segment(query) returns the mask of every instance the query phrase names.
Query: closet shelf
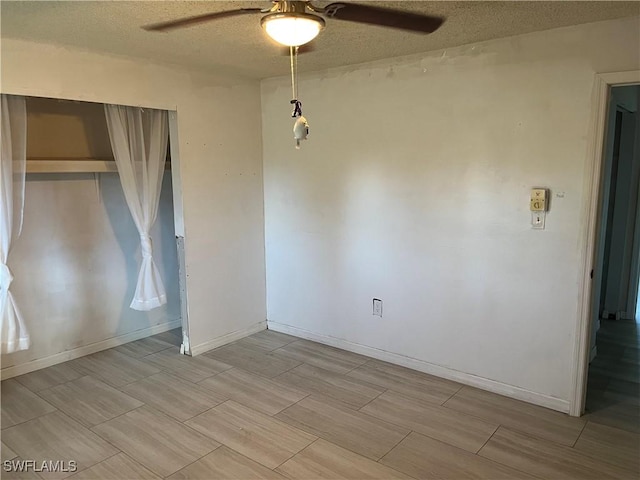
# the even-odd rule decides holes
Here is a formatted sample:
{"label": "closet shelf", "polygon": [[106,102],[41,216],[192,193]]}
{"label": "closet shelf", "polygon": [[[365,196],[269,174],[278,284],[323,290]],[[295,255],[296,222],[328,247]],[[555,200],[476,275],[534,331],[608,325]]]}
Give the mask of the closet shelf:
{"label": "closet shelf", "polygon": [[[44,158],[27,159],[26,164],[26,173],[102,173],[117,172],[116,162],[112,159],[94,159],[90,158],[84,159]],[[170,170],[171,164],[168,160],[165,164],[165,169]]]}

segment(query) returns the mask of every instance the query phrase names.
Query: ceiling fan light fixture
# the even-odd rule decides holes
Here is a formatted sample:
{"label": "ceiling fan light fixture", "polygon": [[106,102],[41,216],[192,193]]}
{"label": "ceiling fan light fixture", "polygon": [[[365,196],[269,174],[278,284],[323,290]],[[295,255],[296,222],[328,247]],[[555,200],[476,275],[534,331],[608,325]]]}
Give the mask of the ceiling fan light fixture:
{"label": "ceiling fan light fixture", "polygon": [[261,19],[261,25],[269,36],[275,41],[286,46],[299,46],[307,43],[314,39],[324,27],[325,24],[324,19],[316,15],[305,13],[290,12],[286,13],[274,13],[267,15]]}

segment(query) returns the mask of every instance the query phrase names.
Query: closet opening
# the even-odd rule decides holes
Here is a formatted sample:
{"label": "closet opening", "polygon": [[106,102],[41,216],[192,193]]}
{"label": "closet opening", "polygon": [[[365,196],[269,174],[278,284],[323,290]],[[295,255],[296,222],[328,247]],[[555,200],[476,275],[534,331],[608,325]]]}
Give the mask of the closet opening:
{"label": "closet opening", "polygon": [[[147,235],[140,233],[140,217],[147,223],[152,215],[143,204],[137,220],[131,206],[131,193],[125,194],[125,180],[115,161],[113,142],[113,117],[110,125],[104,104],[44,98],[26,97],[27,132],[25,196],[22,234],[11,250],[11,266],[15,278],[12,287],[31,337],[31,349],[3,356],[3,368],[35,362],[38,368],[150,336],[180,348],[182,353],[190,354],[184,266],[184,236],[177,142],[176,112],[161,113],[164,125],[157,135],[164,138],[153,145],[168,145],[157,157],[164,167],[156,168],[159,190],[156,217]],[[155,287],[154,283],[161,283],[159,299],[147,304],[142,299],[134,308],[139,288]],[[147,284],[140,286],[141,263],[155,263],[155,271]],[[155,194],[139,193],[142,204]],[[151,110],[142,108],[143,118]],[[143,130],[148,134],[149,128],[145,122]],[[140,168],[132,162],[132,171]],[[150,168],[143,176],[152,176]],[[120,133],[126,133],[126,122]]]}

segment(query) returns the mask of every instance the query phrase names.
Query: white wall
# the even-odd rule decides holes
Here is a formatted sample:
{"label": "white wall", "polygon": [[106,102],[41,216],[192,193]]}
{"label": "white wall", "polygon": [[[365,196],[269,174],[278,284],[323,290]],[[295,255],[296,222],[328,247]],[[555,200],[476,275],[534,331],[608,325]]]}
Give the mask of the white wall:
{"label": "white wall", "polygon": [[98,188],[92,174],[27,174],[23,233],[12,249],[9,264],[15,278],[12,289],[29,328],[32,344],[29,350],[2,356],[2,368],[48,357],[70,350],[140,330],[165,324],[180,318],[177,263],[173,224],[173,210],[170,174],[164,179],[157,221],[152,231],[154,242],[154,257],[167,291],[167,304],[149,312],[140,312],[128,308],[135,289],[140,262],[139,237],[128,210],[117,173],[101,174]]}
{"label": "white wall", "polygon": [[[152,107],[177,111],[181,177],[185,228],[185,249],[191,344],[196,353],[214,344],[226,335],[252,328],[261,328],[266,316],[265,290],[261,145],[260,93],[258,84],[149,62],[105,55],[78,49],[3,38],[1,43],[2,65],[1,87],[3,93],[8,93]],[[19,303],[29,300],[17,295]]]}
{"label": "white wall", "polygon": [[[268,316],[270,327],[290,331],[379,356],[563,410],[568,410],[579,293],[580,260],[586,241],[582,238],[588,202],[584,195],[587,140],[594,73],[640,69],[638,18],[554,30],[302,76],[298,91],[312,133],[299,152],[293,148],[289,79],[283,77],[262,82],[262,97]],[[535,186],[549,187],[553,193],[545,231],[532,231],[528,206],[529,189]],[[384,318],[372,316],[372,297],[384,300]]]}

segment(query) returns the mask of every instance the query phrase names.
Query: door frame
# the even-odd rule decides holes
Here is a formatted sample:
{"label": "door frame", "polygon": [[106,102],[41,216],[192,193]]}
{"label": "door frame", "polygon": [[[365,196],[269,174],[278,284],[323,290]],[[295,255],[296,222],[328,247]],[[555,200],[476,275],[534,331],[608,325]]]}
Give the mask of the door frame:
{"label": "door frame", "polygon": [[592,293],[591,272],[595,265],[596,243],[599,224],[599,207],[602,193],[605,132],[608,116],[608,104],[612,86],[620,86],[640,83],[640,70],[599,74],[595,75],[592,97],[592,108],[589,131],[589,139],[584,191],[586,200],[582,213],[583,221],[579,276],[579,295],[571,382],[572,390],[570,401],[569,414],[573,416],[580,416],[584,411],[590,348]]}
{"label": "door frame", "polygon": [[178,133],[178,119],[176,110],[168,110],[168,117],[171,161],[172,165],[171,169],[174,212],[174,228],[175,232],[177,253],[180,297],[180,304],[182,333],[182,343],[180,349],[180,354],[191,355],[190,336],[188,313],[188,300],[186,267],[185,254],[185,230],[183,208],[183,198],[181,168]]}

